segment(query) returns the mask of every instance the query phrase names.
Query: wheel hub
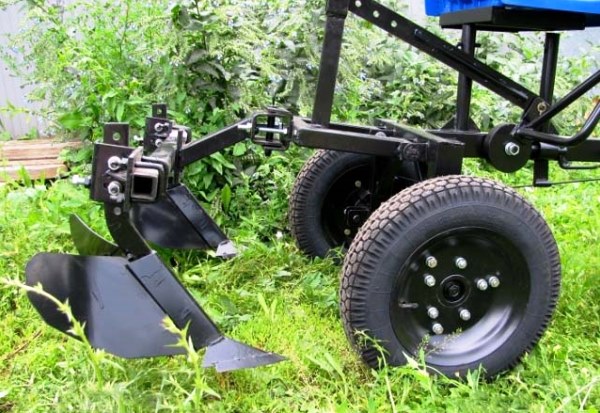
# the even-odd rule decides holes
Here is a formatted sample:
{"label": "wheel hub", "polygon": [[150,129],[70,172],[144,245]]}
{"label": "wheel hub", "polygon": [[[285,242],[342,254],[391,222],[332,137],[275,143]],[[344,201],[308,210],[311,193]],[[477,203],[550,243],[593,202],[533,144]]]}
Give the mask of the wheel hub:
{"label": "wheel hub", "polygon": [[[509,242],[490,231],[479,228],[460,228],[437,236],[415,251],[403,268],[404,275],[398,277],[399,282],[394,291],[397,301],[391,304],[391,315],[394,330],[400,341],[416,352],[424,345],[431,361],[444,365],[446,357],[456,362],[457,354],[465,353],[465,357],[471,357],[478,352],[487,353],[499,342],[495,337],[515,328],[524,313],[530,289],[527,274],[527,266],[520,252]],[[489,288],[479,288],[484,282]]]}
{"label": "wheel hub", "polygon": [[467,279],[459,275],[453,275],[446,278],[440,285],[439,294],[438,298],[443,305],[454,306],[464,302],[468,297],[470,290]]}

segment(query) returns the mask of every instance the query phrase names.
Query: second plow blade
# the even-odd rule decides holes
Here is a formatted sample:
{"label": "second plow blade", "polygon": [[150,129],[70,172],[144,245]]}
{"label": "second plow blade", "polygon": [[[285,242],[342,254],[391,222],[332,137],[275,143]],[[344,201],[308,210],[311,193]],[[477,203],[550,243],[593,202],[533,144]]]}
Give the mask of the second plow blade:
{"label": "second plow blade", "polygon": [[132,219],[135,226],[145,239],[163,248],[186,249],[205,249],[212,248],[217,251],[217,257],[230,258],[237,254],[233,244],[201,206],[197,200],[185,185],[179,185],[167,190],[166,195],[153,203],[135,203],[132,210]]}

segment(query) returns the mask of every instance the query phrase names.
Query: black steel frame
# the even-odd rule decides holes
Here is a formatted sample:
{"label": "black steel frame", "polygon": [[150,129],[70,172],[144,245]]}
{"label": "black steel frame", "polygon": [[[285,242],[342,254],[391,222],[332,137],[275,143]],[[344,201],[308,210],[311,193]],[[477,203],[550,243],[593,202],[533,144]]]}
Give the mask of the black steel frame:
{"label": "black steel frame", "polygon": [[[417,162],[423,179],[442,175],[460,173],[464,157],[486,158],[499,170],[511,172],[523,167],[530,159],[534,160],[534,185],[549,186],[549,161],[556,160],[562,168],[593,168],[597,165],[573,167],[570,162],[600,162],[600,140],[588,139],[600,119],[600,103],[594,108],[581,131],[572,137],[560,137],[552,123],[554,117],[600,82],[600,71],[596,72],[561,99],[553,103],[560,35],[547,32],[539,94],[533,92],[479,61],[474,56],[478,24],[462,21],[462,42],[456,47],[374,0],[329,0],[327,4],[325,30],[319,75],[311,119],[297,117],[284,110],[271,108],[198,140],[191,142],[191,131],[168,120],[165,105],[154,105],[152,117],[147,120],[143,152],[128,147],[128,128],[122,124],[110,124],[106,126],[105,142],[96,146],[91,193],[92,198],[107,204],[107,220],[116,223],[113,227],[122,229],[128,214],[115,214],[115,205],[120,205],[126,213],[132,202],[141,203],[165,196],[167,188],[178,185],[181,171],[186,166],[223,149],[247,139],[265,147],[267,151],[286,150],[291,142],[306,147],[354,152],[389,158],[397,162]],[[351,12],[456,70],[459,75],[455,117],[441,129],[424,131],[383,119],[373,126],[357,126],[331,122],[335,88],[341,55],[345,21]],[[473,81],[478,83],[523,109],[522,121],[517,125],[502,125],[489,132],[481,132],[470,118]],[[119,246],[135,255],[145,255],[148,247],[124,239]],[[117,172],[106,171],[106,166],[114,156],[127,159],[126,166]],[[107,184],[114,181],[122,186],[123,198],[107,193]],[[133,189],[138,181],[151,190],[147,193],[138,193]],[[503,13],[503,24],[511,23]],[[118,239],[124,231],[116,231]],[[509,144],[514,152],[509,154]]]}
{"label": "black steel frame", "polygon": [[[523,109],[522,122],[513,128],[509,136],[502,136],[504,140],[512,140],[525,149],[536,163],[534,184],[548,185],[548,160],[557,160],[562,167],[569,168],[570,162],[600,162],[600,141],[588,139],[600,120],[600,104],[596,105],[581,131],[572,137],[560,137],[550,122],[572,103],[600,82],[600,71],[595,73],[554,104],[552,100],[554,90],[559,46],[559,34],[548,32],[546,36],[540,92],[536,94],[476,59],[474,55],[477,31],[477,24],[462,24],[462,43],[457,46],[451,44],[374,0],[329,0],[327,5],[325,31],[319,74],[311,121],[295,118],[291,126],[294,130],[293,142],[302,146],[364,153],[382,156],[399,156],[400,160],[429,162],[431,168],[426,176],[460,172],[460,164],[463,157],[493,158],[489,152],[494,145],[486,145],[486,139],[491,139],[490,134],[479,130],[470,117],[470,111],[473,80]],[[342,47],[345,22],[350,12],[360,17],[454,69],[459,73],[456,117],[443,128],[417,133],[412,129],[396,125],[393,134],[381,136],[390,131],[377,127],[362,127],[331,123],[331,116],[336,82]],[[181,150],[181,167],[245,139],[249,135],[239,128],[246,120],[185,146]],[[457,143],[463,148],[437,157],[431,153],[438,151],[435,147],[443,143],[446,147],[455,147]],[[437,158],[442,165],[432,165],[431,158]],[[502,170],[503,166],[501,161],[496,167]],[[497,160],[505,155],[495,154]],[[413,156],[403,157],[409,151]],[[431,139],[435,134],[439,139]]]}

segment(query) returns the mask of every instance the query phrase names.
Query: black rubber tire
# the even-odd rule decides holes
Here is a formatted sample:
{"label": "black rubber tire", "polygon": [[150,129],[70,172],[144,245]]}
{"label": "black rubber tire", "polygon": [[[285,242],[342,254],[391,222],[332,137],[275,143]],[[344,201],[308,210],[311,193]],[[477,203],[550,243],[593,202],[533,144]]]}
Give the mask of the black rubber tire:
{"label": "black rubber tire", "polygon": [[[447,176],[424,181],[401,192],[380,206],[362,227],[345,257],[341,286],[341,314],[347,336],[367,364],[375,368],[380,366],[382,352],[388,365],[402,365],[407,363],[405,355],[417,358],[420,350],[425,350],[425,362],[431,370],[451,377],[464,376],[466,372],[483,367],[485,376],[492,377],[515,366],[524,354],[531,350],[548,326],[559,296],[561,267],[558,248],[551,232],[541,215],[521,196],[506,186],[486,179],[460,176]],[[425,313],[432,303],[440,307],[440,323],[466,324],[450,334],[433,334],[432,328],[434,321]],[[453,277],[461,277],[465,301],[460,306],[447,302],[445,282]],[[499,268],[497,273],[505,283],[485,291],[476,289],[477,277]],[[461,308],[471,305],[480,308],[480,314],[468,321],[461,320],[457,315]],[[455,258],[462,249],[469,253],[467,268],[459,270]],[[423,277],[432,273],[437,281],[434,287],[425,286]],[[425,262],[436,253],[440,261],[433,270]]]}
{"label": "black rubber tire", "polygon": [[[341,228],[330,228],[332,209],[328,197],[334,192],[352,192],[354,188],[345,188],[349,177],[360,176],[364,182],[370,179],[367,175],[372,175],[372,164],[374,157],[369,155],[327,150],[317,150],[304,165],[297,177],[290,197],[288,213],[289,228],[300,250],[310,257],[326,257],[332,249],[341,246],[348,247],[356,232],[345,238],[340,232]],[[395,193],[418,181],[420,174],[415,163],[406,163],[401,165],[395,173],[396,180],[392,192],[385,195],[378,194],[378,199],[375,203],[374,208]]]}

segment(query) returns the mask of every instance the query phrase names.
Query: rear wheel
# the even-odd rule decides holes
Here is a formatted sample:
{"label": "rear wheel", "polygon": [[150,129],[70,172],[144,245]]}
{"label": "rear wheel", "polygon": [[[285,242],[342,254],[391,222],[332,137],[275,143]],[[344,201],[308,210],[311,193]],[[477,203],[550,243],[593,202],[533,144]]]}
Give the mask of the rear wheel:
{"label": "rear wheel", "polygon": [[415,357],[423,350],[427,365],[434,370],[453,377],[482,366],[487,376],[492,376],[512,367],[533,347],[545,330],[555,307],[560,288],[560,261],[556,243],[546,223],[537,211],[515,192],[493,181],[468,177],[455,176],[436,178],[416,185],[393,197],[376,211],[360,230],[345,259],[341,291],[341,311],[347,334],[368,364],[377,368],[380,354],[372,342],[357,340],[356,331],[362,331],[382,345],[389,365],[401,365],[406,363],[405,355]]}
{"label": "rear wheel", "polygon": [[289,203],[289,227],[299,247],[305,254],[314,257],[326,257],[331,249],[341,246],[347,248],[361,226],[380,203],[386,200],[392,195],[418,181],[420,174],[415,163],[402,163],[391,158],[380,158],[368,155],[326,150],[317,150],[307,161],[296,179]]}

